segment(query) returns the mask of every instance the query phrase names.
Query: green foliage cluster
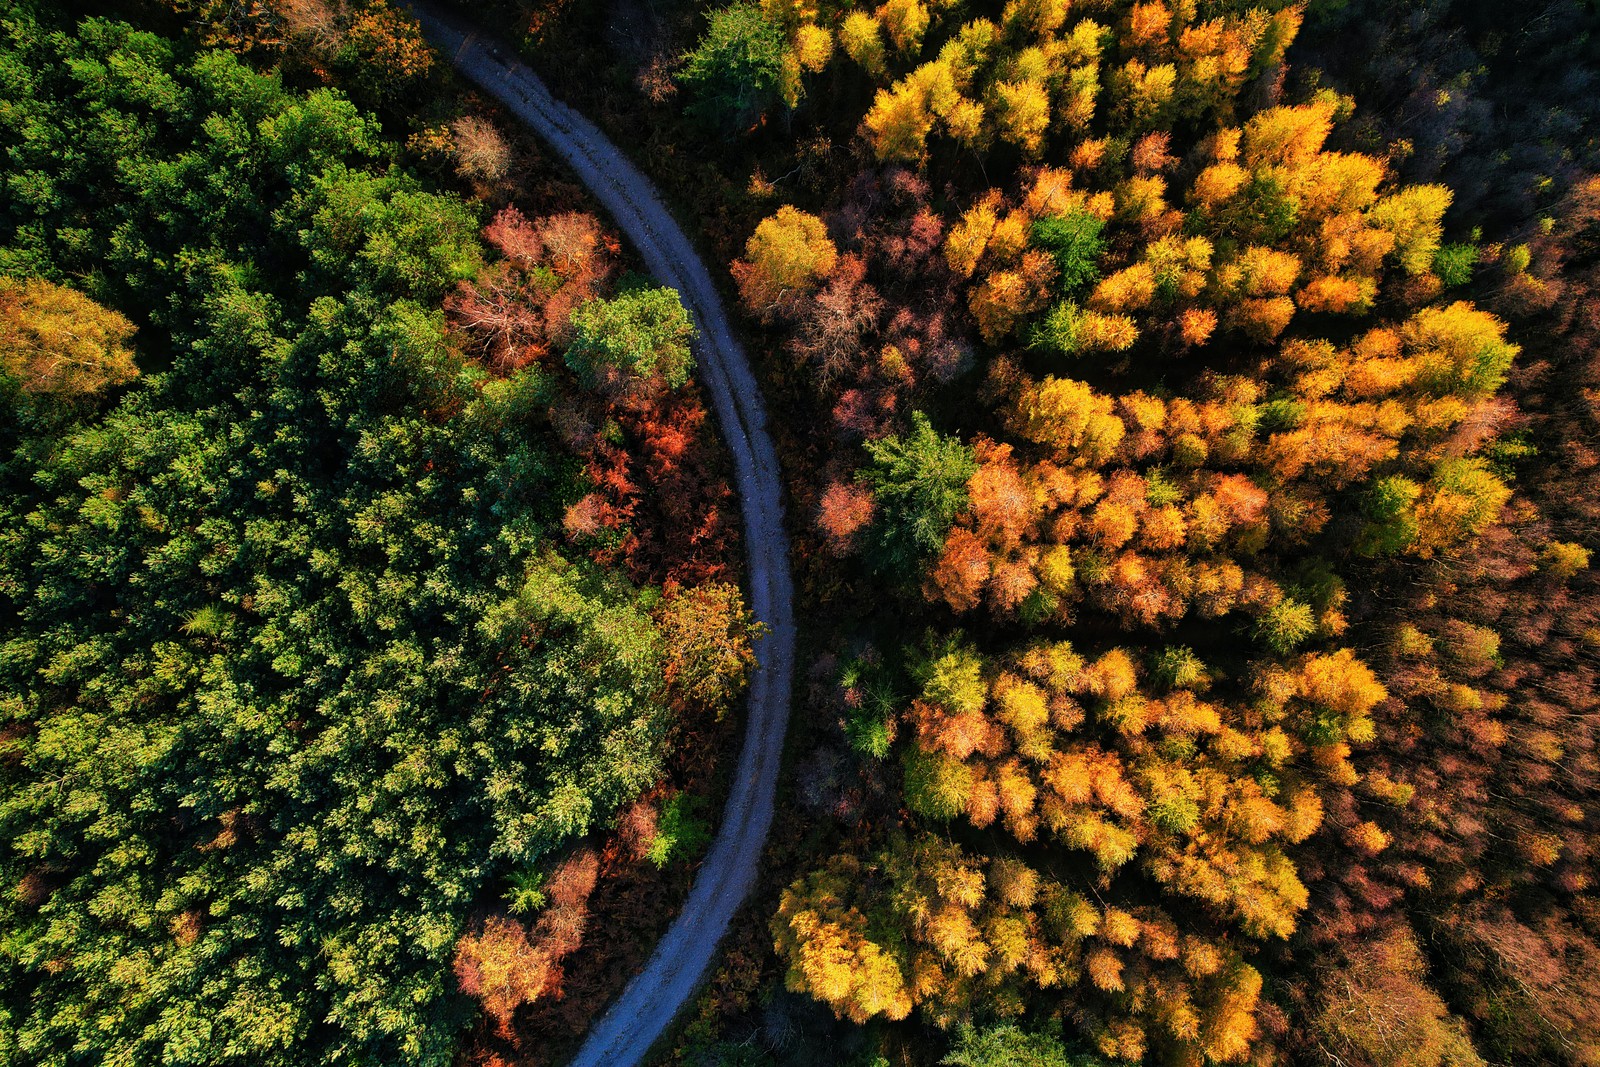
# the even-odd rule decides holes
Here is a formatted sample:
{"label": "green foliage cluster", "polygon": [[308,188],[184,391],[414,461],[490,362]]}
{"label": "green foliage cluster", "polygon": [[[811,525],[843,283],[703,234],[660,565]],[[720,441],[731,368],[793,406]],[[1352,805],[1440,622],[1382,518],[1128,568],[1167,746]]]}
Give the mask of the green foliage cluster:
{"label": "green foliage cluster", "polygon": [[1081,311],[1077,304],[1069,300],[1063,300],[1051,306],[1032,327],[1029,333],[1029,347],[1058,355],[1071,355],[1078,352],[1080,344]]}
{"label": "green foliage cluster", "polygon": [[677,79],[695,96],[690,112],[711,124],[739,127],[747,126],[779,99],[783,83],[787,38],[781,26],[769,18],[759,3],[738,2],[712,12],[706,35],[688,57]]}
{"label": "green foliage cluster", "polygon": [[664,867],[677,860],[694,858],[709,845],[712,838],[709,822],[702,815],[705,804],[705,796],[680,791],[674,794],[663,807],[653,841],[646,857],[657,867]]}
{"label": "green foliage cluster", "polygon": [[961,1029],[951,1051],[941,1062],[946,1067],[1102,1067],[1104,1061],[1092,1055],[1070,1055],[1057,1038],[1047,1033],[1030,1033],[1012,1024],[1003,1024],[983,1029],[966,1026]]}
{"label": "green foliage cluster", "polygon": [[612,299],[590,299],[571,313],[573,339],[566,352],[566,361],[587,387],[622,393],[655,385],[673,389],[681,387],[688,379],[693,360],[689,347],[696,330],[676,291],[665,287],[639,287],[625,290]]}
{"label": "green foliage cluster", "polygon": [[892,673],[881,657],[874,654],[863,654],[846,662],[840,672],[838,685],[847,694],[845,728],[847,740],[857,753],[875,759],[882,759],[889,754],[893,738],[890,726],[900,698]]}
{"label": "green foliage cluster", "polygon": [[1060,215],[1047,215],[1035,221],[1030,229],[1033,243],[1050,252],[1057,266],[1057,280],[1062,290],[1075,291],[1098,277],[1098,259],[1106,247],[1102,235],[1106,221],[1084,211],[1073,211]]}
{"label": "green foliage cluster", "polygon": [[866,444],[872,463],[859,474],[861,481],[872,489],[879,503],[880,522],[875,529],[877,553],[885,569],[902,574],[911,572],[921,561],[940,549],[957,515],[968,505],[967,482],[978,468],[971,449],[957,438],[940,435],[923,412],[914,412],[909,432]]}
{"label": "green foliage cluster", "polygon": [[109,307],[141,312],[142,383],[102,419],[10,443],[0,480],[0,1063],[449,1065],[474,1005],[456,989],[449,962],[471,911],[509,879],[529,907],[541,888],[525,872],[655,781],[664,742],[667,642],[651,613],[658,597],[555,549],[563,509],[585,492],[574,463],[544,446],[550,390],[535,370],[495,382],[449,350],[439,300],[480,263],[476,209],[400,170],[376,124],[332,90],[299,93],[219,52],[194,53],[115,21],[48,26],[25,5],[5,3],[0,24],[0,272],[72,283]]}

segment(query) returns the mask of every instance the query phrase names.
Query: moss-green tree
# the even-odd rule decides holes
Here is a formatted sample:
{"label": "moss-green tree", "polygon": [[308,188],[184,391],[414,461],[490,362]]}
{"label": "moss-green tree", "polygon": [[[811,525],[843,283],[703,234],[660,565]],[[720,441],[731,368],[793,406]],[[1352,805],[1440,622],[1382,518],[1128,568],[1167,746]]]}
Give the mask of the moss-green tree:
{"label": "moss-green tree", "polygon": [[637,402],[681,386],[687,381],[692,364],[690,345],[695,336],[694,326],[676,291],[663,287],[629,289],[610,299],[591,299],[573,311],[571,321],[574,337],[566,352],[566,361],[583,383],[617,401]]}
{"label": "moss-green tree", "polygon": [[690,111],[721,127],[735,130],[747,127],[780,100],[787,44],[782,26],[768,17],[760,4],[740,1],[712,12],[706,35],[688,56],[678,80],[695,96]]}
{"label": "moss-green tree", "polygon": [[937,433],[924,413],[915,413],[907,433],[867,444],[872,463],[858,473],[859,480],[871,488],[877,500],[879,520],[874,528],[876,555],[887,569],[904,574],[941,548],[955,518],[968,502],[967,482],[978,469],[972,450],[957,438]]}

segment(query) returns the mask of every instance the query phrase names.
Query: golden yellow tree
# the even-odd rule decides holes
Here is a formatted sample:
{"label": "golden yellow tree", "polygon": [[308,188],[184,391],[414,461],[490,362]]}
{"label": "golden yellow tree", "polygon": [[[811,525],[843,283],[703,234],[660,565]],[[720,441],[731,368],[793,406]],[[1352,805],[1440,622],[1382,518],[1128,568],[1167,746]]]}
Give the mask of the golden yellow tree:
{"label": "golden yellow tree", "polygon": [[0,278],[0,372],[17,380],[23,392],[64,400],[86,396],[132,380],[139,372],[128,344],[135,329],[126,318],[71,289],[37,278],[22,279]]}
{"label": "golden yellow tree", "polygon": [[733,264],[732,271],[746,305],[756,316],[765,317],[773,316],[782,304],[819,285],[836,262],[838,253],[821,219],[786,205],[760,223],[746,244],[745,257]]}

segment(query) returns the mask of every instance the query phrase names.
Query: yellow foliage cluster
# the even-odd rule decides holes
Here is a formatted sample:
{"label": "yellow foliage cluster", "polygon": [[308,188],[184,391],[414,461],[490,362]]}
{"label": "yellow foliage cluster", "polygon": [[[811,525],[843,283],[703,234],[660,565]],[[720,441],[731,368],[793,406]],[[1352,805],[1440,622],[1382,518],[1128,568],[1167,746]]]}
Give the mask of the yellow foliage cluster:
{"label": "yellow foliage cluster", "polygon": [[[794,990],[809,992],[858,1022],[879,1014],[898,1019],[916,1005],[946,1026],[978,1002],[1003,1014],[1020,1012],[1030,991],[1070,987],[1103,1054],[1128,1058],[1160,1047],[1184,1057],[1237,1063],[1248,1050],[1261,981],[1219,938],[1183,933],[1194,910],[1252,940],[1287,939],[1309,898],[1285,849],[1310,837],[1322,825],[1325,793],[1348,784],[1350,743],[1370,734],[1370,712],[1387,695],[1370,670],[1348,651],[1304,656],[1263,672],[1247,692],[1213,696],[1211,674],[1191,653],[1176,649],[1148,670],[1141,657],[1118,647],[1089,658],[1060,641],[1037,643],[996,662],[954,642],[934,646],[914,669],[923,691],[904,713],[906,803],[930,822],[962,821],[1025,846],[1047,840],[1083,853],[1107,874],[1136,865],[1163,893],[1128,906],[1085,894],[1041,874],[1004,848],[979,859],[936,837],[895,840],[870,869],[851,856],[841,856],[789,889],[772,927]],[[1388,840],[1375,826],[1349,831],[1365,850],[1382,851]]]}
{"label": "yellow foliage cluster", "polygon": [[[1013,145],[1027,157],[1037,157],[1054,138],[1086,136],[1105,88],[1115,105],[1112,117],[1119,127],[1136,131],[1215,111],[1227,114],[1250,73],[1277,61],[1299,27],[1294,8],[1271,15],[1256,11],[1200,21],[1191,2],[1171,9],[1159,3],[1135,4],[1124,27],[1112,28],[1090,17],[1078,18],[1065,0],[1016,0],[1007,4],[998,22],[984,17],[970,21],[948,34],[937,54],[924,59],[924,46],[948,5],[909,0],[889,0],[874,11],[848,10],[839,19],[838,37],[845,53],[875,80],[892,82],[879,92],[865,124],[879,160],[917,163],[926,158],[929,137],[938,132],[961,146],[981,150],[997,142]],[[923,59],[896,79],[893,67]],[[1119,63],[1107,47],[1112,41],[1123,54]]]}
{"label": "yellow foliage cluster", "polygon": [[[1008,336],[1024,318],[1046,307],[1058,270],[1049,254],[1030,245],[1033,223],[1050,216],[1085,215],[1102,221],[1110,218],[1114,209],[1112,197],[1107,193],[1091,194],[1073,188],[1072,173],[1064,169],[1042,168],[1033,172],[1022,198],[1009,206],[996,190],[975,202],[949,230],[944,247],[945,261],[958,276],[976,279],[969,294],[969,306],[983,338],[993,344]],[[1084,330],[1099,332],[1085,338],[1086,347],[1127,348],[1115,334],[1119,322],[1111,316],[1095,314]]]}
{"label": "yellow foliage cluster", "polygon": [[859,909],[847,903],[861,879],[861,864],[852,857],[840,857],[784,892],[773,927],[779,953],[788,961],[787,984],[794,991],[806,991],[833,1007],[840,1015],[861,1023],[880,1015],[892,1019],[906,1018],[913,1005],[899,962],[867,937],[868,919]]}
{"label": "yellow foliage cluster", "polygon": [[[1136,860],[1170,892],[1199,901],[1255,937],[1287,937],[1307,899],[1281,846],[1302,841],[1319,827],[1327,782],[1347,776],[1349,743],[1371,737],[1370,711],[1387,695],[1373,673],[1347,650],[1307,656],[1265,671],[1252,692],[1229,702],[1206,698],[1203,668],[1184,675],[1169,669],[1165,682],[1149,679],[1139,661],[1120,648],[1087,660],[1060,642],[1034,646],[995,666],[960,647],[947,650],[924,669],[930,676],[977,671],[989,690],[982,702],[955,709],[941,703],[938,687],[927,688],[905,715],[912,746],[907,755],[907,803],[928,819],[964,819],[980,829],[998,826],[1024,844],[1042,835],[1090,854],[1103,870],[1114,871]],[[1262,767],[1270,768],[1276,782],[1270,795],[1257,780]]]}
{"label": "yellow foliage cluster", "polygon": [[[1418,530],[1407,550],[1428,557],[1486,528],[1510,493],[1483,464],[1452,459],[1449,434],[1496,388],[1516,348],[1505,342],[1503,323],[1467,304],[1421,311],[1397,329],[1376,327],[1343,349],[1326,342],[1291,341],[1265,362],[1256,376],[1208,376],[1194,397],[1163,398],[1139,391],[1114,397],[1078,380],[1050,375],[1035,380],[1004,360],[991,373],[1006,397],[1006,429],[1029,448],[1026,455],[982,438],[976,444],[980,468],[969,484],[969,502],[926,579],[927,594],[962,612],[986,605],[997,614],[1067,618],[1080,600],[1140,623],[1271,609],[1284,591],[1253,558],[1269,547],[1288,549],[1317,535],[1329,521],[1333,496],[1399,459],[1434,474],[1419,491],[1411,513]],[[1328,605],[1315,618],[1315,632],[1335,636],[1344,626],[1337,605]],[[1274,255],[1247,260],[1265,285],[1278,267]],[[1269,400],[1261,382],[1276,380],[1294,401]],[[1126,290],[1125,272],[1102,283],[1101,292]],[[1216,470],[1218,462],[1243,468],[1239,473]]]}
{"label": "yellow foliage cluster", "polygon": [[1102,1054],[1137,1061],[1153,1048],[1175,1049],[1187,1057],[1229,1063],[1242,1060],[1255,1033],[1254,1011],[1261,989],[1260,976],[1223,939],[1183,933],[1175,921],[1156,907],[1109,905],[1045,876],[1015,856],[976,857],[935,836],[897,837],[870,864],[843,854],[787,889],[770,927],[786,963],[788,986],[826,1002],[840,1017],[862,1022],[877,1016],[898,1020],[918,1006],[942,1025],[954,1025],[976,1004],[1001,1017],[1021,1015],[1029,990],[1070,990],[1075,1001],[1095,1008],[1090,1033]]}
{"label": "yellow foliage cluster", "polygon": [[70,401],[134,379],[139,373],[128,345],[135,328],[124,316],[99,305],[75,291],[44,280],[0,277],[0,376],[16,379],[23,392]]}
{"label": "yellow foliage cluster", "polygon": [[[1227,944],[1289,938],[1308,902],[1294,848],[1321,830],[1354,857],[1390,850],[1390,829],[1348,805],[1361,749],[1378,738],[1374,710],[1399,701],[1345,641],[1347,596],[1336,571],[1341,555],[1446,556],[1494,523],[1512,494],[1480,449],[1496,424],[1495,396],[1517,351],[1499,320],[1465,302],[1436,301],[1447,188],[1394,184],[1382,159],[1327,147],[1354,103],[1331,92],[1251,112],[1240,89],[1280,61],[1299,24],[1300,8],[1205,17],[1191,0],[1080,4],[1011,0],[999,17],[941,26],[946,5],[911,3],[843,16],[843,49],[881,85],[861,131],[880,161],[926,166],[985,152],[1019,164],[1014,186],[969,190],[945,228],[942,253],[991,356],[985,393],[998,416],[969,441],[977,466],[943,545],[928,561],[921,589],[930,602],[1024,626],[1068,626],[1083,613],[1165,635],[1182,619],[1217,620],[1237,633],[1250,665],[1228,679],[1181,649],[1112,648],[1090,656],[1045,639],[991,658],[952,644],[915,667],[922,690],[894,720],[906,805],[923,825],[961,823],[1005,844],[978,858],[932,840],[899,841],[874,863],[828,884],[841,900],[862,901],[855,959],[886,952],[901,979],[893,1013],[919,1008],[946,1025],[979,1002],[1004,1016],[1037,990],[1071,986],[1084,1031],[1107,1057],[1237,1063],[1250,1056],[1261,979]],[[798,929],[823,884],[796,885],[774,927],[793,982],[855,1019],[892,1014],[852,988],[795,971]],[[1455,673],[1493,669],[1496,635],[1460,628],[1398,634],[1395,647],[1421,661],[1447,645]],[[1485,694],[1420,661],[1405,683],[1443,712],[1477,710]],[[1079,854],[1083,880],[1108,891],[1093,899],[1019,860],[1023,846]],[[1565,574],[1588,563],[1573,546],[1553,545],[1540,565]],[[1134,906],[1110,889],[1132,874],[1160,888]],[[1365,796],[1404,805],[1408,787],[1380,776]],[[1516,846],[1551,863],[1552,843],[1523,833]],[[1387,321],[1348,325],[1376,308],[1404,308]],[[1140,388],[1108,389],[1108,377],[1138,373]],[[1208,359],[1206,366],[1168,369],[1155,360]]]}
{"label": "yellow foliage cluster", "polygon": [[[1368,312],[1377,296],[1386,262],[1426,277],[1439,244],[1449,192],[1435,186],[1407,187],[1382,195],[1383,164],[1358,154],[1323,150],[1341,101],[1328,93],[1307,104],[1272,108],[1208,138],[1209,160],[1185,190],[1172,190],[1161,173],[1139,172],[1094,189],[1106,143],[1085,140],[1072,157],[1081,174],[1076,188],[1073,169],[1043,168],[1028,173],[1014,203],[992,189],[977,198],[948,230],[944,255],[953,272],[970,281],[969,304],[984,341],[999,345],[1053,300],[1055,276],[1034,241],[1033,224],[1044,217],[1083,213],[1114,226],[1135,229],[1139,237],[1092,289],[1084,307],[1072,311],[1074,351],[1127,351],[1142,335],[1165,339],[1163,345],[1186,348],[1208,343],[1219,328],[1255,344],[1271,344],[1286,334],[1298,312],[1353,315]],[[917,146],[906,158],[917,158],[940,109],[921,108],[906,94],[919,85],[936,101],[959,89],[956,82],[929,82],[931,66],[882,95],[867,124],[881,136]],[[1005,82],[1008,103],[1000,112],[1022,121],[1020,90]],[[1034,131],[1021,138],[1035,148]]]}
{"label": "yellow foliage cluster", "polygon": [[819,285],[837,261],[837,249],[828,235],[825,224],[815,216],[786,205],[759,224],[746,245],[745,258],[735,262],[732,270],[746,306],[758,316],[769,316],[786,301]]}

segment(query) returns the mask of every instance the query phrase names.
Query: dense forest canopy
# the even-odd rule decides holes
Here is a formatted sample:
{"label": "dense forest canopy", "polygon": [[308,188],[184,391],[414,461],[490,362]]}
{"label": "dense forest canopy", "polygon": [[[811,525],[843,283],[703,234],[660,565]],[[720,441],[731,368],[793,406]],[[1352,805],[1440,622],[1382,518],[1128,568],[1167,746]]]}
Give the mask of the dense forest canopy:
{"label": "dense forest canopy", "polygon": [[[8,406],[0,569],[3,735],[0,1058],[9,1063],[450,1063],[474,1011],[452,964],[469,923],[509,882],[536,880],[560,853],[657,781],[677,706],[727,704],[749,662],[738,590],[724,585],[664,592],[597,562],[566,516],[593,488],[582,459],[553,431],[546,411],[576,386],[557,359],[496,375],[447,324],[444,297],[496,267],[477,235],[484,211],[408,172],[377,123],[334,89],[298,90],[222,51],[205,51],[110,20],[58,21],[34,4],[6,4],[0,48],[0,149],[6,156],[0,235],[0,373]],[[653,395],[685,384],[689,327],[672,291],[637,287],[609,301],[598,282],[572,307],[570,362],[588,385]],[[552,908],[580,919],[570,865]],[[545,293],[518,294],[535,314]]]}
{"label": "dense forest canopy", "polygon": [[[1591,853],[1594,772],[1588,694],[1569,673],[1553,706],[1525,691],[1538,674],[1507,663],[1514,643],[1572,670],[1593,646],[1516,631],[1516,614],[1566,599],[1588,562],[1587,533],[1562,536],[1516,488],[1536,455],[1507,384],[1523,348],[1506,315],[1527,316],[1554,284],[1521,232],[1496,242],[1450,216],[1452,190],[1374,139],[1360,98],[1291,74],[1284,59],[1307,17],[1337,23],[1349,14],[1287,4],[1059,2],[760,5],[715,14],[683,85],[726,123],[749,123],[707,71],[738,29],[771,64],[768,114],[860,108],[856,143],[870,164],[813,212],[783,205],[756,226],[732,272],[750,312],[772,327],[834,429],[834,457],[813,475],[816,527],[833,553],[862,555],[872,582],[903,588],[902,611],[931,627],[920,641],[876,620],[845,640],[903,642],[844,667],[834,698],[864,781],[897,783],[901,803],[784,891],[772,929],[789,984],[857,1023],[918,1016],[943,1028],[998,1018],[1061,1019],[1087,1050],[1110,1059],[1151,1063],[1264,1063],[1310,1048],[1371,1063],[1480,1063],[1508,1054],[1584,1063],[1593,1055]],[[1471,989],[1456,953],[1495,960],[1487,989]],[[1503,874],[1484,847],[1497,839],[1517,857]],[[1580,236],[1592,214],[1542,226]],[[1425,936],[1434,947],[1440,1000],[1420,951]],[[1519,958],[1506,941],[1518,929],[1538,948]],[[1492,878],[1496,905],[1473,899]]]}
{"label": "dense forest canopy", "polygon": [[[1069,1067],[1339,1064],[1348,1067],[1586,1067],[1600,1062],[1600,763],[1597,756],[1600,508],[1600,10],[1585,0],[1418,0],[616,0],[455,0],[634,154],[727,272],[783,455],[803,631],[790,759],[757,902],[732,930],[721,967],[652,1060],[680,1067]],[[637,274],[605,223],[526,175],[540,160],[390,0],[174,0],[80,21],[28,0],[0,1],[0,840],[0,1062],[555,1064],[630,974],[673,905],[652,874],[677,871],[709,840],[707,781],[758,637],[735,584],[733,504],[691,371],[695,324],[676,294]]]}

